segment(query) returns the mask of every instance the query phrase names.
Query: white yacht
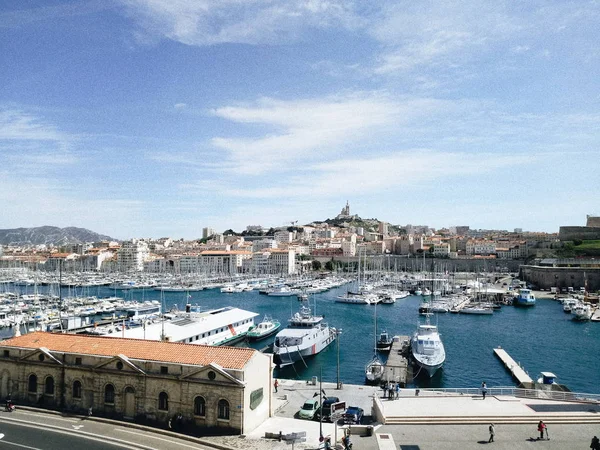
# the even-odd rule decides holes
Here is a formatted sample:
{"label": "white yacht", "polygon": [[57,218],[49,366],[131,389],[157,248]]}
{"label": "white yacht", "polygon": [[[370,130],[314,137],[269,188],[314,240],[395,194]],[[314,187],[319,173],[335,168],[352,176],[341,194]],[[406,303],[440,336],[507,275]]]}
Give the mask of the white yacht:
{"label": "white yacht", "polygon": [[429,315],[427,315],[427,319],[425,324],[419,324],[418,327],[411,340],[411,353],[414,360],[420,371],[424,369],[430,378],[435,374],[438,369],[442,367],[445,361],[445,349],[436,325],[431,325],[429,319]]}
{"label": "white yacht", "polygon": [[280,367],[294,364],[297,361],[316,354],[323,350],[336,339],[336,329],[329,326],[323,322],[324,316],[313,315],[311,308],[302,302],[300,310],[293,315],[288,321],[289,323],[288,327],[282,330],[276,335],[273,347],[274,362]]}
{"label": "white yacht", "polygon": [[580,302],[574,306],[571,310],[573,316],[573,320],[582,321],[586,321],[591,319],[593,311],[590,305],[586,303]]}

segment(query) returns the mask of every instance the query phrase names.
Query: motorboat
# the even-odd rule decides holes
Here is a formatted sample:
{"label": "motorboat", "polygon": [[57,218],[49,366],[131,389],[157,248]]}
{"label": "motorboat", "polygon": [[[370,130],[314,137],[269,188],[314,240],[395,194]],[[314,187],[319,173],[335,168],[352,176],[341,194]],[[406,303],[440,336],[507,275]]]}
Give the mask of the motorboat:
{"label": "motorboat", "polygon": [[393,343],[393,339],[389,334],[387,331],[382,331],[379,336],[379,337],[376,342],[376,350],[382,352],[389,352]]}
{"label": "motorboat", "polygon": [[257,341],[268,337],[276,333],[279,329],[281,325],[279,321],[273,319],[269,316],[265,315],[262,321],[257,325],[253,328],[250,329],[246,335],[249,341]]}
{"label": "motorboat", "polygon": [[430,378],[443,366],[446,356],[444,346],[436,325],[431,324],[429,318],[431,314],[426,314],[426,324],[419,324],[411,339],[411,352],[414,362],[419,367],[419,371],[424,370]]}
{"label": "motorboat", "polygon": [[461,309],[460,308],[460,313],[463,314],[469,314],[488,315],[493,314],[493,308],[483,305],[470,305],[472,306],[467,306]]}
{"label": "motorboat", "polygon": [[571,312],[573,316],[573,320],[580,321],[586,321],[591,319],[593,312],[592,308],[589,304],[580,302],[572,308]]}
{"label": "motorboat", "polygon": [[563,310],[564,312],[569,314],[572,312],[573,308],[579,304],[579,300],[570,298],[568,299],[564,299],[562,303],[563,303]]}
{"label": "motorboat", "polygon": [[288,321],[288,327],[282,330],[277,333],[273,347],[274,363],[280,367],[291,365],[297,361],[316,354],[323,350],[337,338],[337,330],[323,322],[324,316],[314,314],[310,307],[302,301],[301,308]]}

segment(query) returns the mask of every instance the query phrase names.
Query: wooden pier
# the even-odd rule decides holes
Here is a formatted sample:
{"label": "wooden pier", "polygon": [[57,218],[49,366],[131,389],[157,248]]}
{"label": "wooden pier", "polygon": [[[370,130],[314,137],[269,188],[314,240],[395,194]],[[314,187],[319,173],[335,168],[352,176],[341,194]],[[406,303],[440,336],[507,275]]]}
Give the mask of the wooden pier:
{"label": "wooden pier", "polygon": [[382,381],[387,382],[391,381],[400,383],[401,388],[406,386],[408,375],[408,365],[407,352],[410,340],[409,336],[394,336],[394,340],[386,363],[384,369]]}
{"label": "wooden pier", "polygon": [[511,356],[503,349],[499,347],[494,349],[495,355],[502,361],[506,368],[510,371],[514,378],[518,381],[520,385],[530,385],[534,382],[529,376]]}

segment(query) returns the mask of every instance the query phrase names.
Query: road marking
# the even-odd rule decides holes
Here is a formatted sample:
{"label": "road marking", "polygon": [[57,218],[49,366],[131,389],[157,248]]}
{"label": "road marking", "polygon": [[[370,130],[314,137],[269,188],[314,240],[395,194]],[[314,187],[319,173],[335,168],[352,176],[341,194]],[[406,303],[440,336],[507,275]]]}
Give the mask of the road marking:
{"label": "road marking", "polygon": [[[128,433],[146,437],[150,436],[147,434],[149,433],[140,433],[126,429],[115,428],[115,431],[119,431],[124,433]],[[194,446],[182,443],[180,443],[176,444],[180,447],[186,447],[194,449],[205,448],[205,447],[200,444],[198,444]],[[153,435],[152,438],[154,440],[161,440],[167,442],[173,443],[174,442],[170,439],[163,438],[156,436]]]}
{"label": "road marking", "polygon": [[72,427],[76,430],[80,430],[78,429],[85,427],[82,425],[74,425],[73,423]]}
{"label": "road marking", "polygon": [[[42,450],[44,449],[40,448],[28,446],[14,442],[4,440],[3,443],[14,446],[28,449],[35,450]],[[4,434],[1,434],[2,437],[4,437]]]}
{"label": "road marking", "polygon": [[27,415],[37,417],[43,418],[45,420],[52,420],[63,421],[73,423],[77,423],[81,422],[81,419],[68,419],[57,417],[48,417],[48,414],[39,414],[24,412],[19,412],[19,416],[23,415]]}

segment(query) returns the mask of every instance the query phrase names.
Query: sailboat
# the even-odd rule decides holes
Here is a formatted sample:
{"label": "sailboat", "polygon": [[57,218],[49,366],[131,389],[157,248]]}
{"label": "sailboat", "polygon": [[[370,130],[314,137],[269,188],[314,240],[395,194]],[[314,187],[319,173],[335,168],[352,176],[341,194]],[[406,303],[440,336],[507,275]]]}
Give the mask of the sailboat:
{"label": "sailboat", "polygon": [[374,331],[375,341],[374,354],[373,358],[369,361],[365,367],[365,376],[367,383],[378,383],[381,379],[383,375],[384,369],[384,365],[377,353],[377,322],[376,309],[377,307],[375,303],[374,322],[375,333]]}
{"label": "sailboat", "polygon": [[430,324],[430,314],[426,314],[426,324],[419,324],[411,339],[411,353],[416,365],[420,367],[419,372],[423,368],[431,378],[443,365],[445,361],[445,350],[437,326]]}

